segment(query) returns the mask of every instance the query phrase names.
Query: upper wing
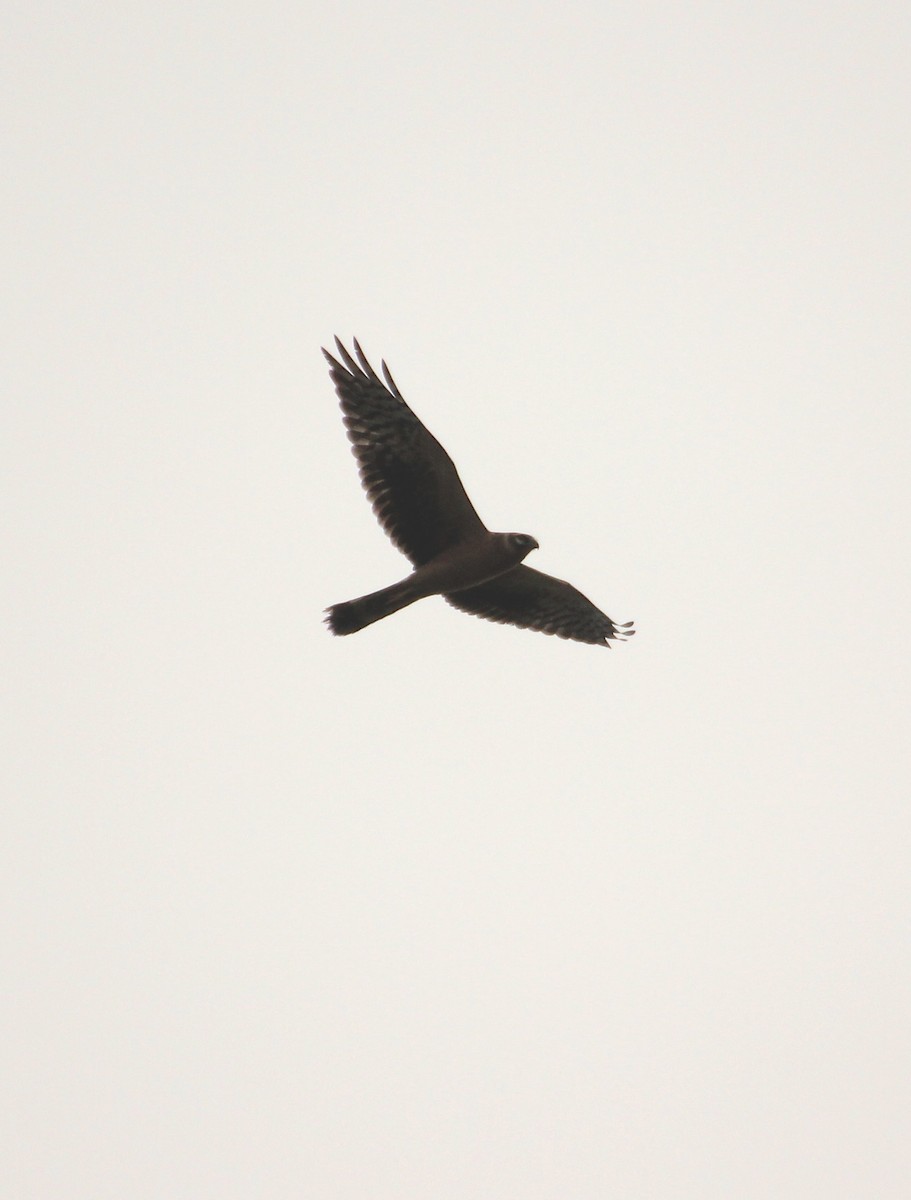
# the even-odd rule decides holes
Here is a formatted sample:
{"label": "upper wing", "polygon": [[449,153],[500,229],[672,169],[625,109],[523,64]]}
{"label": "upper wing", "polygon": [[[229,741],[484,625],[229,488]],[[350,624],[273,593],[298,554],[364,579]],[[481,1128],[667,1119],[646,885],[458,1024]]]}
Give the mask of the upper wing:
{"label": "upper wing", "polygon": [[418,567],[447,548],[468,537],[486,531],[470,501],[448,454],[407,406],[383,361],[384,384],[369,364],[355,339],[356,362],[336,337],[341,363],[324,349],[362,481],[379,522],[394,544]]}
{"label": "upper wing", "polygon": [[625,639],[635,634],[631,622],[618,626],[569,583],[521,564],[501,575],[477,586],[445,594],[446,601],[460,610],[497,622],[509,624],[587,643],[609,646],[609,639]]}

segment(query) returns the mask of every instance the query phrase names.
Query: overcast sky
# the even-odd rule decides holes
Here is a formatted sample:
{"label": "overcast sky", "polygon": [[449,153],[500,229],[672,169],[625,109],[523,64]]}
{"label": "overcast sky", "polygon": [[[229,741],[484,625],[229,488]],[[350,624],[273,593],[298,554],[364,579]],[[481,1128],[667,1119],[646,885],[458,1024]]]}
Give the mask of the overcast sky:
{"label": "overcast sky", "polygon": [[[10,6],[4,18],[3,526],[2,993],[4,1124],[0,1192],[18,1200],[403,1200],[811,1200],[904,1199],[911,1174],[911,818],[908,813],[911,11],[906,4],[528,3],[48,3]],[[320,348],[337,333],[388,362],[405,397],[450,452],[484,521],[538,538],[530,564],[569,580],[638,636],[610,652],[475,620],[432,598],[345,640],[327,634],[321,609],[400,579],[409,566],[382,535],[361,492]]]}

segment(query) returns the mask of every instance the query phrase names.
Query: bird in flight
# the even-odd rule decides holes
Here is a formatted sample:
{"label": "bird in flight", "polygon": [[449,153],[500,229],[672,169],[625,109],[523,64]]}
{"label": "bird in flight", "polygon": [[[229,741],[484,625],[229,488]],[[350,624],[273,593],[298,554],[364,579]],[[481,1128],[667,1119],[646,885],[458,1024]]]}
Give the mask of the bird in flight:
{"label": "bird in flight", "polygon": [[633,622],[617,625],[571,584],[524,565],[523,560],[539,543],[528,534],[490,532],[480,519],[466,493],[450,456],[406,404],[384,361],[381,380],[354,339],[355,359],[336,337],[338,359],[324,349],[362,482],[378,521],[395,546],[410,560],[414,569],[405,579],[381,590],[327,608],[326,623],[335,635],[349,635],[423,598],[440,593],[454,608],[489,620],[610,648],[610,639],[624,640],[634,634]]}

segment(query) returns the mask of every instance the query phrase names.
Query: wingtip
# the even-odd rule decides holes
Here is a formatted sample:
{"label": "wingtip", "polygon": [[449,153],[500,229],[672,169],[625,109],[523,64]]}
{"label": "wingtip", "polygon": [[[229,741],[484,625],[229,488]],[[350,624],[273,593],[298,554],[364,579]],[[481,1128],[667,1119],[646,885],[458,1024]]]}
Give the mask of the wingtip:
{"label": "wingtip", "polygon": [[[367,358],[357,338],[352,338],[353,355],[336,334],[334,340],[338,358],[322,346],[322,352],[333,371],[347,372],[348,375],[366,378],[384,387],[383,381],[379,377]],[[401,394],[384,360],[381,364],[386,387],[398,399],[402,399]]]}
{"label": "wingtip", "polygon": [[387,387],[396,398],[403,399],[399,390],[385,360],[381,360],[381,368]]}
{"label": "wingtip", "polygon": [[[334,339],[337,351],[341,359],[339,366],[346,370],[351,374],[356,376],[360,372],[360,368],[340,338],[336,335]],[[356,347],[357,343],[355,340],[354,344]]]}
{"label": "wingtip", "polygon": [[374,382],[382,386],[382,382],[379,378],[366,356],[357,339],[353,337],[353,344],[358,361],[361,369],[366,376]]}

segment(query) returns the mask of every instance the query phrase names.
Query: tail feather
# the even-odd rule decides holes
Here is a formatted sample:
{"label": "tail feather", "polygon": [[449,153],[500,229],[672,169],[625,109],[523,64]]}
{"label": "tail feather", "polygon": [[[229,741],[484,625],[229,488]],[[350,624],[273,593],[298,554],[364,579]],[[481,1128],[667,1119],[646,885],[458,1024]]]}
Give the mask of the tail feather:
{"label": "tail feather", "polygon": [[353,600],[334,605],[326,609],[325,621],[332,633],[339,636],[351,634],[387,616],[412,603],[419,598],[408,585],[408,580]]}

